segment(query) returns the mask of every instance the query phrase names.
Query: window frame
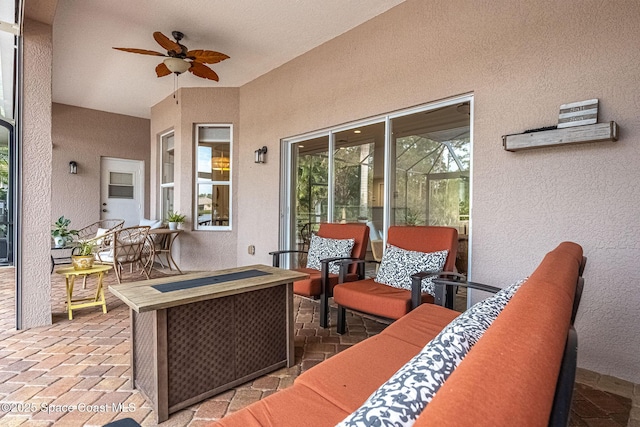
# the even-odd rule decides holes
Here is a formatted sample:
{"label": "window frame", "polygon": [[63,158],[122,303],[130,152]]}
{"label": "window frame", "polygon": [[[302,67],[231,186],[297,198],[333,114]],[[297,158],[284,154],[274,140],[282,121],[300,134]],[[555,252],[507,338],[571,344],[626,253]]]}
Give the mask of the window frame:
{"label": "window frame", "polygon": [[[233,175],[234,153],[233,151],[234,131],[232,123],[202,123],[194,125],[194,129],[193,190],[193,231],[231,231],[233,228]],[[200,128],[229,128],[229,176],[228,181],[202,180],[198,178],[198,150],[200,142]],[[226,225],[215,225],[212,221],[211,225],[200,225],[198,219],[199,214],[198,211],[199,192],[200,185],[223,186],[228,187],[228,217]]]}

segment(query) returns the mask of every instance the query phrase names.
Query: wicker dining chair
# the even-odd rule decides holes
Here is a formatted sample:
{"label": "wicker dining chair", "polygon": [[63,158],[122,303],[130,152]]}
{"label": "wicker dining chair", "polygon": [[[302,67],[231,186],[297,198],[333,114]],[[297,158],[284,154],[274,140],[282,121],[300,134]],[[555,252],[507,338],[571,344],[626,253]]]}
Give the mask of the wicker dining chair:
{"label": "wicker dining chair", "polygon": [[113,231],[123,228],[125,220],[120,219],[105,219],[93,223],[78,230],[77,241],[85,241],[90,240]]}
{"label": "wicker dining chair", "polygon": [[149,226],[134,226],[113,231],[102,236],[102,243],[100,247],[96,252],[96,261],[100,263],[113,265],[118,283],[121,283],[122,277],[122,268],[125,264],[129,264],[133,269],[133,265],[139,265],[143,274],[149,279],[149,273],[146,268],[148,261],[145,257],[149,256],[149,243],[148,238]]}

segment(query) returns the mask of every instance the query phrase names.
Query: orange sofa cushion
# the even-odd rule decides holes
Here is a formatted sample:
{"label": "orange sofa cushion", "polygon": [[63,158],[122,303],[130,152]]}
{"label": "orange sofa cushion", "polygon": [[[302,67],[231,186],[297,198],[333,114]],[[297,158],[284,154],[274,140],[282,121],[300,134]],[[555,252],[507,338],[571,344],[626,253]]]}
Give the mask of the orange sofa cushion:
{"label": "orange sofa cushion", "polygon": [[[411,307],[411,291],[397,288],[375,282],[374,279],[366,279],[348,283],[348,286],[339,285],[334,288],[334,300],[340,305],[375,315],[391,319],[398,319],[408,313]],[[433,303],[434,299],[430,294],[422,294],[422,303]]]}
{"label": "orange sofa cushion", "polygon": [[461,313],[433,304],[422,304],[411,312],[411,316],[404,316],[394,322],[385,329],[381,334],[393,337],[422,348],[447,325]]}
{"label": "orange sofa cushion", "polygon": [[[444,384],[418,419],[415,426],[458,426],[462,425],[485,426],[546,426],[549,420],[559,371],[570,321],[575,287],[582,255],[581,247],[572,243],[564,243],[547,255],[539,267],[513,297],[502,312]],[[462,406],[463,411],[451,411],[456,403]]]}
{"label": "orange sofa cushion", "polygon": [[226,416],[210,426],[213,427],[310,427],[324,425],[335,425],[346,417],[348,413],[332,404],[314,391],[303,385],[296,385],[279,391],[232,414]]}
{"label": "orange sofa cushion", "polygon": [[348,352],[342,352],[333,356],[328,360],[303,373],[296,379],[295,384],[301,384],[315,391],[334,405],[350,413],[355,410],[379,387],[392,376],[395,372],[420,351],[420,347],[392,337],[381,334],[372,337],[350,348]]}

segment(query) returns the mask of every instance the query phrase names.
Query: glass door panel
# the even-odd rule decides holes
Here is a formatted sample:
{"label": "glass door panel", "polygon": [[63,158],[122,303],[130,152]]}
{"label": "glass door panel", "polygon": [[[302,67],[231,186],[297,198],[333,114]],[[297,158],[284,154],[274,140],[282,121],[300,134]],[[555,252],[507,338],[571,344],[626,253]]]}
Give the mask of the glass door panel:
{"label": "glass door panel", "polygon": [[393,132],[393,148],[395,152],[395,162],[392,166],[393,170],[394,185],[392,219],[391,223],[397,225],[437,225],[457,227],[460,233],[466,233],[468,225],[470,146],[470,123],[468,114],[459,112],[456,104],[440,109],[403,116],[392,120]]}
{"label": "glass door panel", "polygon": [[12,198],[10,197],[12,176],[11,178],[10,146],[12,146],[12,134],[8,128],[0,125],[0,265],[11,265],[13,262],[13,235],[12,230],[13,222],[11,217],[12,211],[10,204]]}
{"label": "glass door panel", "polygon": [[393,138],[392,144],[395,160],[391,166],[393,172],[390,177],[393,183],[392,208],[390,212],[391,224],[400,225],[425,225],[448,226],[457,228],[460,235],[458,258],[456,264],[459,271],[466,274],[468,269],[468,249],[466,244],[469,225],[469,213],[470,191],[469,183],[471,142],[470,137],[470,117],[464,109],[459,109],[459,104],[392,119]]}
{"label": "glass door panel", "polygon": [[334,133],[334,185],[333,222],[364,222],[374,229],[374,236],[378,236],[378,231],[382,229],[383,213],[384,150],[385,132],[385,126],[383,122]]}
{"label": "glass door panel", "polygon": [[[320,137],[299,142],[292,144],[293,163],[291,180],[294,206],[292,218],[291,242],[290,249],[296,248],[300,250],[307,250],[311,234],[317,230],[320,223],[328,221],[328,198],[329,142],[329,136]],[[300,257],[296,260],[300,266],[306,264],[306,257]]]}

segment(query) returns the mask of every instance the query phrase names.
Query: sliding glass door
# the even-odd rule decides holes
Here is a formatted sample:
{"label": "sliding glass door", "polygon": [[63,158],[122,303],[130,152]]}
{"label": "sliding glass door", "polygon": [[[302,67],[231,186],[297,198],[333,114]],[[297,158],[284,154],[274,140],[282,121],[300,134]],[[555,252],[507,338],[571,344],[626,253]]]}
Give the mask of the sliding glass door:
{"label": "sliding glass door", "polygon": [[[283,193],[289,197],[281,203],[284,210],[281,247],[306,249],[311,235],[322,222],[360,222],[369,224],[372,238],[381,248],[386,236],[386,229],[392,225],[435,225],[456,227],[461,235],[461,252],[465,251],[470,226],[471,164],[471,142],[470,95],[447,101],[329,130],[324,133],[283,141],[283,160],[286,164]],[[458,269],[467,272],[466,252]]]}

